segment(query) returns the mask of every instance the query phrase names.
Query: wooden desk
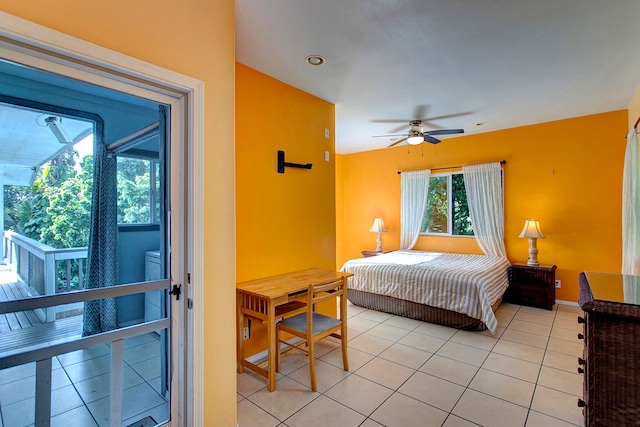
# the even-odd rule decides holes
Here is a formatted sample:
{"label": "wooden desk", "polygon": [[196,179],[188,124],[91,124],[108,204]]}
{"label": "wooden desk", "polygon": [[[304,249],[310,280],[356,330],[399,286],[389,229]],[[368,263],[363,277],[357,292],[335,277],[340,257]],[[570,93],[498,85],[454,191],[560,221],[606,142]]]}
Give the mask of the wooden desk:
{"label": "wooden desk", "polygon": [[[277,349],[275,325],[275,321],[278,316],[277,307],[293,301],[306,301],[306,291],[309,285],[318,285],[346,278],[353,275],[350,273],[345,273],[315,268],[275,276],[237,283],[236,287],[237,297],[237,367],[238,373],[242,373],[245,366],[268,379],[268,391],[275,391],[275,357]],[[245,317],[267,324],[268,356],[268,371],[244,359],[244,344],[242,331],[244,326]]]}

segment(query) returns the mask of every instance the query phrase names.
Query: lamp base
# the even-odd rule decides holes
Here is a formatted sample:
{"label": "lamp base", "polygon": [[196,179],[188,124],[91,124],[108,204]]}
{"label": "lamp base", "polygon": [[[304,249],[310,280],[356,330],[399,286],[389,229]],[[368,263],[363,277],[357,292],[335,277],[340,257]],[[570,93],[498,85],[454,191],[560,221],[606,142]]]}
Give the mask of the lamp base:
{"label": "lamp base", "polygon": [[537,259],[538,250],[537,247],[537,239],[535,238],[529,238],[530,245],[528,250],[529,258],[527,264],[527,265],[532,266],[539,266],[539,263]]}
{"label": "lamp base", "polygon": [[377,246],[375,252],[383,252],[382,247],[382,243],[381,232],[378,232],[377,235]]}

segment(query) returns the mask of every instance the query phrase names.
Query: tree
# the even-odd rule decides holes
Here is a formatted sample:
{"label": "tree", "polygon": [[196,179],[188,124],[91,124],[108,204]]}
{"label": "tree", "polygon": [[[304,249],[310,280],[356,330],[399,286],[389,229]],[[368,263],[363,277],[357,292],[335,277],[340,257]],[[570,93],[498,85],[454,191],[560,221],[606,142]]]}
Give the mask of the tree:
{"label": "tree", "polygon": [[21,222],[19,219],[19,206],[24,203],[29,201],[31,198],[31,190],[29,186],[8,185],[4,187],[4,218],[5,228],[16,232],[23,235],[26,233],[21,228]]}
{"label": "tree", "polygon": [[55,244],[48,243],[55,247],[82,247],[87,246],[88,242],[91,202],[92,181],[92,173],[93,165],[91,156],[86,156],[82,159],[80,173],[74,174],[58,186],[51,187],[49,191],[49,205],[46,210],[51,220],[51,224],[44,232],[49,235]]}
{"label": "tree", "polygon": [[428,232],[437,233],[447,233],[447,197],[447,185],[448,181],[446,176],[430,177],[429,188],[427,198],[427,205],[425,213],[425,217],[423,223],[423,229]]}
{"label": "tree", "polygon": [[[76,168],[77,151],[70,149],[53,159],[38,171],[37,177],[31,187],[5,186],[5,213],[7,227],[14,231],[55,248],[83,247],[88,245],[88,241],[93,182],[93,156],[85,156],[80,161],[79,167]],[[118,160],[118,223],[150,223],[150,199],[151,160],[120,156]]]}
{"label": "tree", "polygon": [[128,224],[143,223],[147,223],[151,222],[150,213],[150,177],[151,161],[146,159],[118,157],[118,222]]}
{"label": "tree", "polygon": [[473,227],[472,227],[466,193],[466,188],[464,182],[464,174],[454,174],[452,177],[454,191],[453,196],[453,235],[474,235]]}

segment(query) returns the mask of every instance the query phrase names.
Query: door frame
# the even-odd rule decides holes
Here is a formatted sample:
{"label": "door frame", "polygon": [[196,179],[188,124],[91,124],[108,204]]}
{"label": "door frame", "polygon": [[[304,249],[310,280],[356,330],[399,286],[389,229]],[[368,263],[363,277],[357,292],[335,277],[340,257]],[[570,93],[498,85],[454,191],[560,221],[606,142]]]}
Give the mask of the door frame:
{"label": "door frame", "polygon": [[184,295],[172,327],[173,335],[180,341],[173,348],[178,350],[177,389],[179,394],[171,399],[171,425],[203,425],[204,367],[203,347],[204,335],[204,320],[202,304],[187,304],[191,301],[202,302],[203,286],[204,245],[203,238],[204,210],[203,205],[204,171],[204,85],[202,81],[142,61],[5,13],[0,11],[0,56],[58,74],[139,96],[155,100],[161,98],[172,107],[171,141],[181,148],[181,158],[172,158],[171,162],[180,162],[188,192],[176,187],[176,180],[170,180],[172,199],[178,205],[182,200],[185,210],[171,212],[171,222],[181,224],[182,229],[174,228],[172,234],[178,239],[171,245],[179,244],[178,271],[172,267],[173,282],[183,284]]}

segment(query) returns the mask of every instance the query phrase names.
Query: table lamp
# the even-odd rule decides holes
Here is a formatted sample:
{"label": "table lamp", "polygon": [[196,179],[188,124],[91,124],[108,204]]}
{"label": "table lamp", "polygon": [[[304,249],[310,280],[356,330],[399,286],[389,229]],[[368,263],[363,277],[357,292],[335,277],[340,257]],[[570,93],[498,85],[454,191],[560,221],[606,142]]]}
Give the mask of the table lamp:
{"label": "table lamp", "polygon": [[387,231],[384,224],[384,220],[381,218],[375,218],[373,224],[370,229],[369,231],[372,232],[377,232],[377,246],[375,251],[378,252],[382,252],[382,240],[381,233]]}
{"label": "table lamp", "polygon": [[543,234],[540,229],[539,221],[534,219],[525,220],[525,224],[523,229],[519,236],[521,238],[529,238],[529,242],[530,244],[528,252],[529,257],[528,260],[527,265],[534,266],[538,266],[539,264],[537,258],[538,251],[536,239],[541,238],[546,238]]}

